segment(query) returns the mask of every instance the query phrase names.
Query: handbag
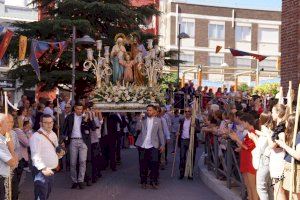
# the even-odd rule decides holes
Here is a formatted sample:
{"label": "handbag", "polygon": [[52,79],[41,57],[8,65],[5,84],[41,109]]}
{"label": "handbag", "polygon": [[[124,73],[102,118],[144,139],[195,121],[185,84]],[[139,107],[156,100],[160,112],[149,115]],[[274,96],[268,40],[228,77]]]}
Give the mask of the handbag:
{"label": "handbag", "polygon": [[56,147],[54,143],[53,144],[53,140],[52,142],[49,137],[42,132],[43,131],[38,130],[37,132],[42,135],[51,143],[54,148],[59,159],[60,159],[64,156],[66,155],[66,150],[62,145],[58,145],[58,147]]}

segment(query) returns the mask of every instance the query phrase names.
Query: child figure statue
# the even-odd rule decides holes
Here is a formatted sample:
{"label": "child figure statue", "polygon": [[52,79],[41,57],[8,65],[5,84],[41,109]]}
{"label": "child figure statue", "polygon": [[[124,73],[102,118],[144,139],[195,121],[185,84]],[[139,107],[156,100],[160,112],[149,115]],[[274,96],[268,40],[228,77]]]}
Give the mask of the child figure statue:
{"label": "child figure statue", "polygon": [[136,61],[132,60],[131,59],[130,55],[126,53],[125,56],[125,62],[124,60],[120,60],[120,64],[124,67],[124,76],[123,78],[124,82],[131,82],[129,83],[133,82],[133,67],[136,63]]}

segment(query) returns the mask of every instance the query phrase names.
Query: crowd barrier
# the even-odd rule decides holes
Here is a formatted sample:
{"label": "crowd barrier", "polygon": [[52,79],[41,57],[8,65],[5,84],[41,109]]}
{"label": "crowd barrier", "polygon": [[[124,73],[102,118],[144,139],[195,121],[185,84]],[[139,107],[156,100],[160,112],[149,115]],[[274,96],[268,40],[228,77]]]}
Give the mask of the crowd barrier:
{"label": "crowd barrier", "polygon": [[232,140],[228,139],[221,139],[219,136],[211,134],[205,134],[205,158],[204,162],[208,169],[208,170],[212,171],[217,179],[226,180],[226,184],[227,188],[231,189],[233,187],[240,187],[240,195],[243,200],[247,198],[247,194],[245,185],[243,181],[242,175],[239,168],[239,155],[234,149],[235,144]]}

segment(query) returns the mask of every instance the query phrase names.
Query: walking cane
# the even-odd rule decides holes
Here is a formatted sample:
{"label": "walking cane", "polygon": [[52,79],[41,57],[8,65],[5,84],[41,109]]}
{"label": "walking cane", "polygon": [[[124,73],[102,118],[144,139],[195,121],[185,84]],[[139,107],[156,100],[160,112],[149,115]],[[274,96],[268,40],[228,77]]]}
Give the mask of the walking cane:
{"label": "walking cane", "polygon": [[173,160],[172,167],[171,177],[174,177],[174,173],[176,158],[177,152],[178,146],[177,148],[178,144],[179,135],[177,133],[176,137],[176,141],[175,145],[174,156]]}
{"label": "walking cane", "polygon": [[[12,198],[12,194],[11,179],[11,170],[10,168],[8,179],[8,199],[11,200]],[[8,104],[7,100],[8,102],[7,93],[8,92],[4,91],[4,100],[5,104],[4,102],[5,108],[5,113],[7,116],[8,112]]]}
{"label": "walking cane", "polygon": [[[300,110],[300,83],[298,86],[298,92],[297,101],[295,121],[293,137],[292,144],[292,149],[295,149],[296,135],[297,135],[298,127],[299,118]],[[295,167],[295,161],[294,157],[291,156],[291,166],[290,183],[290,187],[289,200],[292,200],[292,196],[294,187],[295,182],[294,184]],[[299,181],[298,179],[297,181]]]}

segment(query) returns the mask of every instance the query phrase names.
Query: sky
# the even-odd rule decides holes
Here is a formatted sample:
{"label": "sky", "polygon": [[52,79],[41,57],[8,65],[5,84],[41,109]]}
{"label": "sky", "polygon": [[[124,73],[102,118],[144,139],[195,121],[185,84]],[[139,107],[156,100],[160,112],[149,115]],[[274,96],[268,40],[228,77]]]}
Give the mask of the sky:
{"label": "sky", "polygon": [[189,3],[206,5],[221,6],[227,7],[246,8],[255,9],[268,10],[272,10],[281,11],[281,8],[282,0],[180,0],[178,1]]}

